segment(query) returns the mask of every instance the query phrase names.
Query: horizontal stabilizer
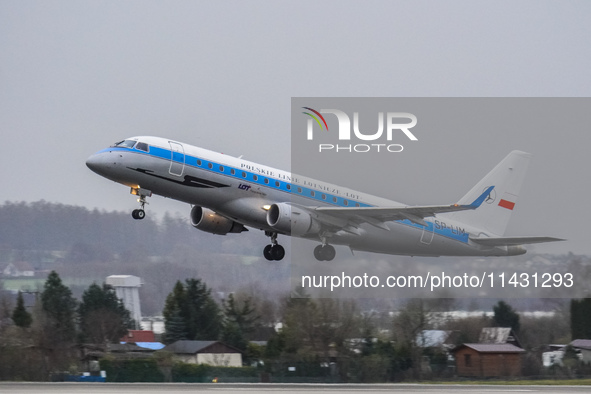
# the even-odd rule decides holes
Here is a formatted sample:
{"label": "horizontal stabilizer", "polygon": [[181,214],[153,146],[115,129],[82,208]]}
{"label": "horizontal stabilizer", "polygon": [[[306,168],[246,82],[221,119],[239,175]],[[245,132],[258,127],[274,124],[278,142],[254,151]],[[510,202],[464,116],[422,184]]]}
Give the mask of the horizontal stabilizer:
{"label": "horizontal stabilizer", "polygon": [[551,237],[533,237],[486,237],[474,238],[470,237],[470,240],[482,245],[489,246],[508,246],[528,244],[541,243],[560,241],[564,241],[564,239],[557,238]]}

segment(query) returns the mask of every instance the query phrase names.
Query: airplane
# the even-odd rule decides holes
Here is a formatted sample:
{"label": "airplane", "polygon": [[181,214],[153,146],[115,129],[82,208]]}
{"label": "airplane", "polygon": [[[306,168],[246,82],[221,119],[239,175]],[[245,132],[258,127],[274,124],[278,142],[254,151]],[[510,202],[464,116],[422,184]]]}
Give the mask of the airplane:
{"label": "airplane", "polygon": [[464,196],[456,204],[447,205],[410,206],[234,157],[160,137],[140,136],[123,140],[90,156],[85,163],[94,172],[106,178],[129,187],[131,194],[138,196],[139,208],[132,211],[133,219],[144,219],[146,199],[155,194],[191,204],[190,219],[192,226],[206,232],[223,235],[248,231],[248,227],[263,230],[271,242],[263,248],[263,256],[270,261],[283,260],[286,251],[277,241],[278,235],[294,236],[319,242],[312,253],[318,261],[332,261],[336,254],[335,245],[346,245],[352,251],[363,251],[387,254],[417,256],[510,256],[527,253],[524,244],[560,241],[564,239],[540,236],[503,236],[532,155],[519,151],[511,152]]}

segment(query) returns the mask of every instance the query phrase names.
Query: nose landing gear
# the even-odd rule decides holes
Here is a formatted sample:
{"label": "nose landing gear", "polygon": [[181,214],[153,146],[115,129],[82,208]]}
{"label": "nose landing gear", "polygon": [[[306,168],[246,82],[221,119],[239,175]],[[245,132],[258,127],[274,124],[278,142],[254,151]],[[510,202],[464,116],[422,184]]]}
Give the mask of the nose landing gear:
{"label": "nose landing gear", "polygon": [[147,203],[146,198],[151,196],[152,192],[148,190],[140,188],[131,188],[131,194],[139,196],[138,200],[136,200],[140,203],[141,209],[136,209],[132,211],[132,217],[137,220],[144,219],[146,215],[144,208]]}
{"label": "nose landing gear", "polygon": [[277,232],[265,232],[265,234],[271,238],[271,244],[267,245],[263,250],[263,254],[266,259],[270,261],[279,261],[283,259],[285,255],[285,250],[282,246],[277,243]]}
{"label": "nose landing gear", "polygon": [[132,211],[132,217],[137,220],[139,219],[140,220],[144,218],[145,217],[145,213],[144,209],[136,209]]}

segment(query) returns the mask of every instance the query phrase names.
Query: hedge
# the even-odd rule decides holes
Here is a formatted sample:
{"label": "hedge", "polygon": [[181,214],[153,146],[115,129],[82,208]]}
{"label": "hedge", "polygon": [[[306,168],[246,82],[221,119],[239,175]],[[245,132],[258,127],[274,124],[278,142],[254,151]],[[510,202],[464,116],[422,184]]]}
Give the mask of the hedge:
{"label": "hedge", "polygon": [[[159,367],[155,359],[134,359],[124,360],[100,359],[100,369],[107,371],[107,382],[165,382],[165,378]],[[224,367],[199,364],[175,363],[172,368],[172,382],[194,383],[201,382],[211,382],[212,377],[225,378],[250,378],[249,381],[259,376],[260,371],[252,367]]]}

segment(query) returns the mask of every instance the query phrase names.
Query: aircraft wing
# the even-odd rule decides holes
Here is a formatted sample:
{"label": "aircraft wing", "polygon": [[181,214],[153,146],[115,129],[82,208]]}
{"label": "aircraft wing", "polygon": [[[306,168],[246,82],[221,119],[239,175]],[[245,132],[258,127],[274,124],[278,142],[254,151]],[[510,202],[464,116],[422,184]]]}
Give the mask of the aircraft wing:
{"label": "aircraft wing", "polygon": [[493,190],[494,186],[490,186],[475,200],[470,204],[435,205],[431,206],[413,206],[391,207],[318,207],[314,208],[315,213],[325,214],[337,217],[341,219],[346,219],[356,223],[361,223],[365,222],[384,229],[388,229],[383,222],[388,221],[407,219],[424,227],[428,224],[422,219],[433,216],[439,213],[444,213],[477,209]]}
{"label": "aircraft wing", "polygon": [[529,237],[474,237],[470,237],[470,240],[482,245],[489,246],[507,246],[529,244],[551,242],[560,241],[564,241],[564,239],[557,238],[551,237],[539,237],[531,236]]}

